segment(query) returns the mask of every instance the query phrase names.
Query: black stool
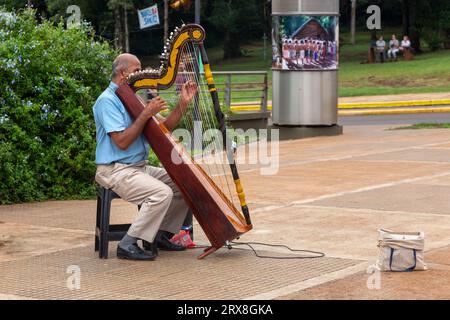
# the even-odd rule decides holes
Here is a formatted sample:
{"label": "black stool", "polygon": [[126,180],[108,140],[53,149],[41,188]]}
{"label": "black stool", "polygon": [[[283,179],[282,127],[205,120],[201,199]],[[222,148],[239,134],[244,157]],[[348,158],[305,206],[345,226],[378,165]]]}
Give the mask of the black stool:
{"label": "black stool", "polygon": [[120,198],[116,193],[109,189],[106,189],[102,187],[97,187],[97,212],[96,221],[95,244],[95,251],[99,251],[99,258],[108,259],[108,249],[109,241],[119,241],[125,236],[131,224],[120,224],[110,225],[110,218],[111,204],[112,200]]}
{"label": "black stool", "polygon": [[[126,234],[131,224],[120,224],[110,225],[110,219],[111,203],[113,199],[120,199],[120,196],[111,190],[98,186],[97,189],[97,210],[96,221],[95,244],[95,251],[99,251],[99,258],[108,259],[108,249],[109,241],[120,241]],[[192,212],[190,209],[183,224],[182,230],[183,229],[190,231],[191,239],[194,240],[193,235],[192,216]]]}

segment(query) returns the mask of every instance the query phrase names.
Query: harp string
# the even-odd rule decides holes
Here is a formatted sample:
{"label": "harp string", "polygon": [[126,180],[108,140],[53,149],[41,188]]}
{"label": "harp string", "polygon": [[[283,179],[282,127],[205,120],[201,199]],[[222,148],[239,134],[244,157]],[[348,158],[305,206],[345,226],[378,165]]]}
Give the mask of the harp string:
{"label": "harp string", "polygon": [[[193,157],[199,156],[196,153],[203,150],[203,146],[202,136],[198,137],[198,132],[195,131],[194,121],[197,120],[201,121],[203,125],[204,121],[203,122],[204,115],[202,115],[202,105],[200,91],[203,90],[198,82],[196,78],[196,72],[195,67],[192,60],[193,58],[187,43],[182,50],[183,54],[182,58],[183,60],[187,78],[186,80],[192,81],[198,85],[199,92],[194,98],[193,104],[190,108],[186,109],[186,113],[190,114],[187,124],[190,132],[193,139],[190,147],[193,152]],[[213,174],[210,167],[206,167],[209,176],[212,176]],[[200,147],[200,150],[195,149]]]}
{"label": "harp string", "polygon": [[[200,50],[197,43],[187,46],[192,58],[191,61],[194,67],[195,72],[194,73],[195,80],[200,89],[199,100],[199,107],[203,112],[203,121],[206,122],[206,127],[209,129],[215,129],[217,132],[217,127],[213,107],[213,103],[205,77],[201,75],[199,71],[200,55]],[[220,133],[218,137],[213,138],[214,144],[214,153],[211,160],[215,166],[216,172],[215,176],[217,176],[221,182],[223,192],[229,191],[228,192],[229,199],[234,202],[233,199],[233,194],[230,187],[229,175],[227,175],[227,167],[229,172],[230,170],[224,160],[224,151],[226,147],[224,140]],[[219,156],[222,158],[219,160]]]}
{"label": "harp string", "polygon": [[[195,54],[194,55],[195,49],[190,45],[186,46],[187,55],[188,59],[186,60],[190,77],[189,81],[190,80],[195,82],[198,86],[199,91],[198,92],[193,109],[194,115],[196,115],[196,120],[200,120],[202,124],[202,133],[209,129],[213,129],[212,121],[207,112],[205,94],[205,90],[204,86],[201,82],[198,67],[197,58]],[[216,161],[212,161],[212,165],[205,165],[206,169],[217,185],[220,186],[221,190],[224,190],[225,184],[222,177],[223,172],[224,171],[220,172],[218,165]],[[203,141],[197,141],[196,147],[200,146],[202,150],[202,157],[203,155]],[[220,146],[214,145],[215,149],[216,149]],[[201,137],[197,137],[197,139],[201,139]]]}
{"label": "harp string", "polygon": [[[198,85],[198,93],[194,98],[193,105],[185,111],[184,119],[186,119],[185,125],[186,129],[190,131],[192,136],[195,128],[193,124],[194,119],[202,122],[202,135],[206,130],[218,128],[214,124],[214,115],[212,111],[212,103],[209,91],[199,72],[199,55],[196,54],[196,48],[191,44],[187,44],[181,50],[182,54],[181,59],[185,70],[179,70],[180,75],[186,75],[188,79],[182,79],[183,84],[186,80],[190,80]],[[232,202],[233,198],[227,177],[225,167],[222,161],[218,161],[215,150],[218,150],[217,155],[221,154],[221,148],[220,139],[213,139],[213,154],[208,155],[210,158],[209,165],[204,163],[203,167],[219,188],[224,192],[228,191],[228,197]],[[194,135],[194,147],[200,147],[202,150],[193,150],[202,152],[201,156],[203,156],[203,145],[202,137]],[[198,130],[194,133],[198,134]]]}
{"label": "harp string", "polygon": [[[197,150],[196,149],[199,145],[201,150],[203,146],[201,139],[202,138],[198,136],[198,132],[195,131],[194,120],[201,120],[205,117],[202,114],[200,95],[199,92],[194,98],[192,103],[190,107],[185,109],[183,117],[185,120],[185,126],[192,138],[189,145],[185,145],[191,152],[192,157],[195,159]],[[178,85],[182,85],[188,80],[195,82],[199,87],[199,91],[203,90],[198,83],[195,76],[196,74],[192,60],[192,56],[188,49],[188,43],[181,50],[181,61],[184,67],[184,71],[179,69],[179,74],[184,77]],[[207,172],[210,177],[214,174],[211,172],[211,168],[207,166],[205,171]],[[181,62],[179,67],[181,69]]]}

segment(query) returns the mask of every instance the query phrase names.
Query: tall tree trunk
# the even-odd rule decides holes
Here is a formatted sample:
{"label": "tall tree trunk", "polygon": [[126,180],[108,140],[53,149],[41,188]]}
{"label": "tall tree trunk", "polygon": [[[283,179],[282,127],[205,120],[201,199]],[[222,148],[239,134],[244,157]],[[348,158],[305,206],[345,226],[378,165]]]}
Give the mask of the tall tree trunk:
{"label": "tall tree trunk", "polygon": [[351,44],[354,45],[356,44],[356,0],[351,0],[352,4],[351,9]]}
{"label": "tall tree trunk", "polygon": [[241,50],[239,39],[239,35],[232,35],[229,30],[226,30],[225,36],[224,47],[224,59],[230,59],[234,58],[239,57],[242,55]]}
{"label": "tall tree trunk", "polygon": [[114,9],[114,13],[113,14],[115,22],[114,29],[114,45],[116,49],[121,49],[122,47],[122,21],[121,23],[122,18],[121,11],[120,7],[118,7]]}
{"label": "tall tree trunk", "polygon": [[377,29],[373,29],[372,31],[371,29],[371,40],[372,42],[376,42],[378,39],[377,33]]}
{"label": "tall tree trunk", "polygon": [[164,46],[168,38],[168,22],[169,18],[168,13],[168,4],[169,0],[164,0]]}
{"label": "tall tree trunk", "polygon": [[417,13],[419,9],[419,5],[420,1],[418,0],[402,0],[402,17],[403,35],[409,36],[411,43],[412,48],[418,53],[422,52],[421,46],[420,35],[420,31],[418,28],[416,23]]}
{"label": "tall tree trunk", "polygon": [[130,51],[129,44],[129,36],[128,21],[128,17],[127,10],[124,6],[123,8],[123,20],[124,38],[124,51],[128,53]]}
{"label": "tall tree trunk", "polygon": [[127,13],[127,9],[123,6],[119,6],[113,10],[113,14],[115,22],[114,29],[114,45],[116,49],[120,49],[123,52],[130,52],[129,40],[128,17]]}
{"label": "tall tree trunk", "polygon": [[421,47],[420,34],[420,30],[418,29],[416,21],[419,2],[418,0],[413,0],[411,6],[410,4],[409,17],[409,30],[410,34],[409,34],[411,42],[411,45],[417,53],[421,53],[422,52]]}
{"label": "tall tree trunk", "polygon": [[409,35],[409,0],[402,0],[402,31],[403,35]]}

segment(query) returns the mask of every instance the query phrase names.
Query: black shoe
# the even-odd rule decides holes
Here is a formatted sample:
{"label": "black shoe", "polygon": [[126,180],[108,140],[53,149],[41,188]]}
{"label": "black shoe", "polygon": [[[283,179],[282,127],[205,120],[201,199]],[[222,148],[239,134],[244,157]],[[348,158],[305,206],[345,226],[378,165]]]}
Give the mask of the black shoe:
{"label": "black shoe", "polygon": [[187,250],[185,246],[178,245],[171,242],[170,241],[171,236],[168,236],[171,234],[168,232],[163,232],[160,237],[156,240],[157,247],[161,250],[166,251],[182,251]]}
{"label": "black shoe", "polygon": [[117,257],[120,259],[138,260],[147,261],[153,260],[157,257],[156,256],[150,252],[145,252],[136,244],[131,244],[125,249],[119,246],[118,245],[117,252]]}
{"label": "black shoe", "polygon": [[147,252],[149,252],[156,256],[158,255],[158,248],[155,240],[153,243],[147,242],[149,241],[142,240],[144,250]]}

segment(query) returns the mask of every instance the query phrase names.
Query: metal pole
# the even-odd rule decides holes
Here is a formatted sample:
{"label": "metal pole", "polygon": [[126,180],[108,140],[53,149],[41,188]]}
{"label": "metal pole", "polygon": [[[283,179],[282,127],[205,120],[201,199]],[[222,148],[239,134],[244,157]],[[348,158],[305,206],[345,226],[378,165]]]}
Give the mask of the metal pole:
{"label": "metal pole", "polygon": [[230,109],[231,111],[231,79],[232,75],[230,74],[228,74],[226,79],[225,96],[225,106],[229,112]]}
{"label": "metal pole", "polygon": [[195,22],[196,24],[200,24],[201,22],[200,14],[201,12],[201,1],[199,0],[195,0]]}
{"label": "metal pole", "polygon": [[169,0],[164,0],[164,46],[168,38],[168,6]]}
{"label": "metal pole", "polygon": [[267,72],[264,76],[264,81],[263,85],[264,85],[262,98],[261,107],[261,112],[266,113],[267,111],[268,90],[268,81]]}
{"label": "metal pole", "polygon": [[263,38],[263,43],[264,41],[263,48],[263,60],[266,61],[267,57],[267,42],[268,38],[266,34],[267,33],[264,33]]}

